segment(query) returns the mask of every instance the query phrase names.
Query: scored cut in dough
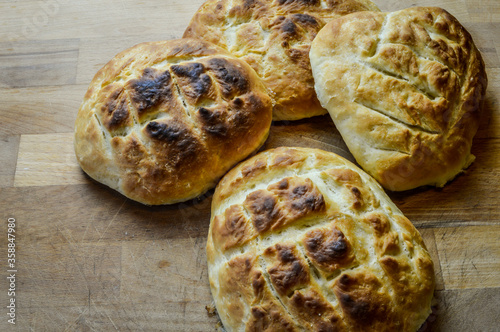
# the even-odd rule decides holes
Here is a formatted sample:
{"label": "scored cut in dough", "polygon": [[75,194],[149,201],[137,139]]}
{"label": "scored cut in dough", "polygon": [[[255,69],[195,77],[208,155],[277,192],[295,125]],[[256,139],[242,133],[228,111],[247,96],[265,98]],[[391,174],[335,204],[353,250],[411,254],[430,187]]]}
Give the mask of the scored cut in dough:
{"label": "scored cut in dough", "polygon": [[226,49],[234,55],[247,61],[256,71],[263,80],[275,103],[273,113],[273,120],[297,120],[327,113],[317,100],[308,56],[311,42],[323,26],[333,19],[352,12],[367,10],[379,10],[376,5],[369,0],[340,0],[336,1],[324,0],[207,0],[194,15],[183,37],[198,38],[212,42]]}
{"label": "scored cut in dough", "polygon": [[391,201],[376,181],[349,161],[335,154],[317,149],[281,147],[263,152],[243,162],[226,174],[217,187],[213,198],[211,220],[207,244],[207,253],[210,287],[221,321],[227,331],[416,331],[429,316],[435,281],[432,260],[419,233],[412,224]]}
{"label": "scored cut in dough", "polygon": [[387,189],[398,191],[425,185],[443,186],[470,165],[474,159],[471,150],[472,140],[477,130],[482,109],[487,82],[484,63],[470,35],[456,19],[442,8],[416,7],[394,12],[366,12],[349,14],[327,24],[312,43],[310,58],[318,97],[322,104],[329,112],[335,124],[358,163]]}
{"label": "scored cut in dough", "polygon": [[151,205],[176,203],[196,197],[216,185],[217,181],[235,164],[257,150],[264,142],[268,135],[272,117],[272,103],[260,79],[249,65],[216,46],[207,42],[191,39],[180,39],[139,44],[118,54],[97,73],[91,83],[78,113],[75,126],[75,152],[82,169],[90,176],[134,200]]}

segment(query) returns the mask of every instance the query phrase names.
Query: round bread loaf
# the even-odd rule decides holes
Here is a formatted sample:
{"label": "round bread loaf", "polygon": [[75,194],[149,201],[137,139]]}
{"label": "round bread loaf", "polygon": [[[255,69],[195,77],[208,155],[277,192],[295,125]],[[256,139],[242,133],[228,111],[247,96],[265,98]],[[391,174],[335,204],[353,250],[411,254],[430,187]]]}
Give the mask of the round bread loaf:
{"label": "round bread loaf", "polygon": [[213,199],[211,221],[207,245],[208,270],[211,289],[219,315],[227,331],[416,331],[430,314],[434,285],[433,264],[420,235],[412,224],[391,201],[377,182],[353,164],[336,154],[314,149],[282,147],[260,153],[235,167],[218,184]]}
{"label": "round bread loaf", "polygon": [[190,39],[174,40],[139,44],[119,54],[102,68],[93,79],[78,113],[75,128],[75,149],[77,158],[82,168],[88,175],[134,200],[150,205],[175,203],[193,198],[215,186],[217,181],[234,165],[258,149],[268,136],[272,117],[272,103],[260,79],[249,65],[211,43]]}
{"label": "round bread loaf", "polygon": [[185,32],[184,37],[200,38],[214,43],[228,50],[234,55],[247,61],[262,78],[275,102],[273,116],[274,120],[293,120],[306,118],[327,113],[317,100],[308,56],[311,42],[318,32],[328,21],[351,12],[378,9],[370,0],[341,0],[337,1],[319,0],[208,0],[202,5],[194,16]]}
{"label": "round bread loaf", "polygon": [[310,56],[317,94],[323,106],[327,108],[335,124],[358,163],[387,189],[398,191],[425,185],[443,186],[470,165],[474,159],[471,150],[472,140],[477,130],[487,84],[487,80],[483,61],[470,35],[460,23],[446,11],[439,8],[417,7],[389,13],[373,12],[353,13],[328,23],[312,43]]}

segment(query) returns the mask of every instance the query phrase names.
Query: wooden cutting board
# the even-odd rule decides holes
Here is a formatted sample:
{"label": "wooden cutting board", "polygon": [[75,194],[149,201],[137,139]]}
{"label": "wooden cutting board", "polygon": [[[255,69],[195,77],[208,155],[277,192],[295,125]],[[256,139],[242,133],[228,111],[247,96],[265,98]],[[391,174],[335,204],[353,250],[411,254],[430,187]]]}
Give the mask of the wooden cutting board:
{"label": "wooden cutting board", "polygon": [[[89,83],[96,71],[118,52],[140,42],[178,38],[203,0],[132,1],[88,0],[40,0],[4,1],[0,2],[0,290],[0,331],[214,331],[218,320],[205,310],[212,302],[208,285],[205,244],[210,214],[211,192],[191,202],[161,207],[147,207],[131,201],[93,181],[83,174],[76,163],[72,146],[73,125],[77,110]],[[433,5],[443,7],[459,19],[471,33],[485,59],[489,81],[486,103],[486,113],[472,148],[477,160],[466,172],[442,189],[425,188],[389,195],[420,230],[435,262],[437,282],[435,317],[429,326],[431,331],[500,331],[500,78],[500,2],[496,0],[374,0],[382,10],[395,10],[416,5]],[[301,121],[273,124],[270,136],[264,148],[283,146],[304,146],[321,148],[352,158],[330,119],[326,116]],[[15,218],[16,261],[12,269],[8,265],[8,218]],[[16,326],[8,323],[10,280],[6,277],[15,273]]]}

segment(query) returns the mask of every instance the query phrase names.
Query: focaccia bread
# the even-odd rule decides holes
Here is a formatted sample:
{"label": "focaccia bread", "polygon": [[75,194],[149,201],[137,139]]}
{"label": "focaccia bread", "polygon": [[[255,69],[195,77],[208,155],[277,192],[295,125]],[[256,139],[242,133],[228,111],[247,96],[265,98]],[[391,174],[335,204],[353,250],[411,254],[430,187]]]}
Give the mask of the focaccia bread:
{"label": "focaccia bread", "polygon": [[341,0],[337,1],[319,0],[208,0],[202,5],[194,16],[185,32],[184,37],[198,38],[212,42],[228,50],[234,55],[247,61],[263,79],[275,102],[273,116],[274,120],[297,120],[327,113],[317,100],[308,56],[311,42],[325,23],[333,19],[352,12],[379,9],[369,0]]}
{"label": "focaccia bread", "polygon": [[440,8],[417,7],[389,13],[373,12],[353,13],[328,23],[312,43],[310,56],[317,94],[323,106],[327,108],[335,124],[358,163],[387,189],[398,191],[425,185],[443,186],[470,165],[474,159],[471,150],[472,140],[477,130],[487,84],[484,63],[469,33],[452,15]]}
{"label": "focaccia bread", "polygon": [[167,41],[143,43],[122,52],[103,67],[93,79],[78,113],[75,126],[75,152],[82,169],[93,178],[132,199],[148,205],[167,204],[188,200],[197,196],[214,187],[219,179],[235,164],[257,150],[264,142],[268,135],[272,117],[272,103],[260,79],[249,65],[218,47],[207,42],[191,39],[180,39]]}
{"label": "focaccia bread", "polygon": [[412,224],[391,201],[377,182],[349,161],[333,153],[307,148],[288,148],[282,147],[260,153],[235,167],[218,183],[213,199],[211,220],[207,244],[207,253],[210,287],[220,317],[227,331],[416,331],[430,314],[435,281],[432,261],[419,233]]}

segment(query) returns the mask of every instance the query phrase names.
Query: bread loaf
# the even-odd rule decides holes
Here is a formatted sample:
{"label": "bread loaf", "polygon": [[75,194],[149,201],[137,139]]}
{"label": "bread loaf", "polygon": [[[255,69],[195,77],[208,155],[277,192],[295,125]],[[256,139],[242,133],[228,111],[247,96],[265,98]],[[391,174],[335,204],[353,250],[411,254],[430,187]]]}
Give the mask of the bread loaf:
{"label": "bread loaf", "polygon": [[260,79],[248,64],[232,56],[224,50],[207,42],[191,39],[174,40],[139,44],[117,55],[98,72],[91,83],[77,116],[75,127],[75,148],[77,159],[84,171],[93,178],[120,192],[131,199],[150,205],[175,203],[193,198],[215,186],[220,177],[234,165],[258,149],[268,136],[272,114],[272,103]]}
{"label": "bread loaf", "polygon": [[363,12],[346,15],[327,24],[312,43],[310,58],[318,97],[322,104],[329,112],[335,124],[358,163],[387,189],[399,191],[426,185],[443,186],[470,165],[474,159],[471,150],[472,140],[477,130],[487,84],[484,63],[469,33],[452,15],[440,8],[415,7],[395,12]]}
{"label": "bread loaf", "polygon": [[352,12],[367,10],[379,10],[370,0],[342,0],[338,1],[318,0],[208,0],[202,5],[194,16],[185,32],[183,37],[199,38],[212,42],[226,49],[236,56],[248,62],[261,77],[274,100],[273,119],[278,120],[297,120],[327,113],[317,100],[308,56],[311,42],[322,27],[333,19]]}
{"label": "bread loaf", "polygon": [[352,163],[335,154],[316,149],[283,147],[261,153],[236,166],[218,184],[213,199],[211,220],[207,245],[207,252],[210,286],[219,315],[227,331],[416,331],[429,315],[434,286],[433,264],[419,233],[412,224],[390,200],[378,183]]}

